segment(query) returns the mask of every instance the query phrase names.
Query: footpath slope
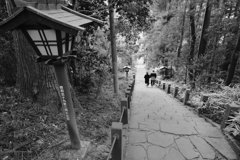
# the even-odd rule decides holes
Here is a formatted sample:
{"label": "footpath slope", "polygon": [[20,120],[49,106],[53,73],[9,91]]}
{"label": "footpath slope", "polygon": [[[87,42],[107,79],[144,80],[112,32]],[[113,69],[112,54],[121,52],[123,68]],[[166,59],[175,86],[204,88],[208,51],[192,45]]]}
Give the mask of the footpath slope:
{"label": "footpath slope", "polygon": [[139,65],[137,68],[136,81],[133,94],[129,127],[126,131],[125,160],[236,160],[238,159],[236,154],[228,143],[224,136],[218,128],[205,121],[205,119],[201,118],[196,114],[195,114],[182,104],[168,95],[166,93],[155,86],[151,87],[145,86],[143,77],[146,72],[143,65]]}

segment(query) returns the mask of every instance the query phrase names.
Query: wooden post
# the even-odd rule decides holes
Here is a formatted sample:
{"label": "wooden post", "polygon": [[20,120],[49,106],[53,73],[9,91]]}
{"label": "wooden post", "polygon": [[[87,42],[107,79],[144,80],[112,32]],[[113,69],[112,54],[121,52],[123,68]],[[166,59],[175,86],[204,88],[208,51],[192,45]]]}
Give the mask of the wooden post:
{"label": "wooden post", "polygon": [[113,143],[115,135],[117,138],[115,144],[112,151],[112,158],[110,159],[115,160],[122,160],[123,158],[123,153],[122,155],[123,151],[122,138],[122,123],[114,122],[112,123],[111,132],[111,142]]}
{"label": "wooden post", "polygon": [[171,84],[168,84],[167,93],[170,94],[171,90]]}
{"label": "wooden post", "polygon": [[133,86],[132,90],[134,90],[135,83],[135,79],[134,77],[132,84],[132,88]]}
{"label": "wooden post", "polygon": [[54,68],[56,73],[57,80],[61,94],[61,99],[65,115],[66,115],[66,121],[69,134],[71,142],[71,145],[72,149],[77,149],[77,150],[81,148],[80,139],[77,124],[74,107],[73,108],[73,103],[71,95],[68,77],[66,65],[64,62],[63,64],[55,65],[54,64]]}
{"label": "wooden post", "polygon": [[178,89],[180,88],[176,87],[175,86],[174,93],[174,98],[176,98],[178,94]]}
{"label": "wooden post", "polygon": [[130,84],[128,84],[128,88],[131,88],[132,91],[132,83],[134,82],[130,82]]}
{"label": "wooden post", "polygon": [[163,83],[163,90],[165,90],[165,83]]}
{"label": "wooden post", "polygon": [[224,114],[221,124],[221,128],[222,130],[226,127],[226,123],[225,122],[227,121],[230,114],[231,110],[235,110],[236,111],[240,109],[240,107],[239,107],[236,105],[225,104],[225,109],[226,107]]}
{"label": "wooden post", "polygon": [[133,86],[134,88],[133,82],[130,86],[132,94],[133,94]]}
{"label": "wooden post", "polygon": [[130,108],[130,104],[131,100],[130,92],[128,91],[125,92],[125,97],[127,98],[128,102],[128,108]]}
{"label": "wooden post", "polygon": [[188,100],[189,100],[190,92],[190,90],[188,88],[185,93],[185,95],[184,99],[183,104],[186,105]]}
{"label": "wooden post", "polygon": [[122,123],[124,124],[128,124],[128,105],[127,98],[122,98],[121,101],[121,114],[125,108],[125,110],[123,116]]}
{"label": "wooden post", "polygon": [[119,89],[118,74],[117,58],[116,43],[116,39],[115,24],[114,19],[115,21],[114,14],[114,9],[115,9],[114,5],[111,5],[109,4],[112,4],[112,0],[109,0],[108,3],[110,6],[109,7],[109,16],[110,32],[111,49],[112,57],[112,69],[113,79],[114,89],[114,93],[117,94],[119,93]]}
{"label": "wooden post", "polygon": [[161,81],[159,79],[158,83],[158,87],[161,88]]}
{"label": "wooden post", "polygon": [[226,108],[224,114],[221,124],[221,129],[224,129],[226,125],[225,122],[228,118],[229,115],[231,111],[231,106],[228,104],[226,104],[225,107]]}
{"label": "wooden post", "polygon": [[133,75],[133,79],[135,80],[135,75]]}
{"label": "wooden post", "polygon": [[202,103],[203,102],[207,102],[209,97],[208,95],[202,95],[201,98]]}
{"label": "wooden post", "polygon": [[131,87],[128,87],[127,90],[128,91],[130,92],[130,96],[132,97]]}

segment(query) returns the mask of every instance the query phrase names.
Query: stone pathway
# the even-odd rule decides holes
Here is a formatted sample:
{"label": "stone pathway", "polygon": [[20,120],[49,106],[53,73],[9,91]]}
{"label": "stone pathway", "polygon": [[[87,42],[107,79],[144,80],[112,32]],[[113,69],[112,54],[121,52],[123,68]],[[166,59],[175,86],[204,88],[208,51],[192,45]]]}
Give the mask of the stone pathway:
{"label": "stone pathway", "polygon": [[146,87],[143,79],[145,72],[144,66],[138,66],[137,70],[136,79],[133,95],[129,127],[126,132],[125,160],[236,160],[238,159],[235,153],[230,146],[224,136],[218,128],[205,121],[205,119],[201,118],[196,114],[195,114],[182,104],[168,95],[163,91],[156,87]]}

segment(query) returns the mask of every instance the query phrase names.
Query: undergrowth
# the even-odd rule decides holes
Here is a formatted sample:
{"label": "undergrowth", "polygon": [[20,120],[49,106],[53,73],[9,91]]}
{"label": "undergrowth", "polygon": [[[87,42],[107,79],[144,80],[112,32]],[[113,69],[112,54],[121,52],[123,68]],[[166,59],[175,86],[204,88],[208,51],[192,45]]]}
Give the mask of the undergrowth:
{"label": "undergrowth", "polygon": [[[57,98],[51,91],[45,104],[39,102],[37,103],[33,103],[28,99],[22,98],[16,87],[0,88],[0,157],[5,160],[15,159],[24,160],[34,159],[35,160],[58,159],[61,144],[69,141],[68,132],[66,127],[65,118],[58,106]],[[87,94],[75,93],[81,105],[80,107],[75,108],[78,127],[81,141],[90,141],[92,146],[88,155],[88,159],[95,160],[105,159],[107,157],[95,149],[100,145],[104,145],[108,150],[110,146],[110,129],[111,123],[119,120],[120,116],[120,100],[124,95],[124,90],[128,87],[124,77],[124,72],[119,77],[120,95],[114,95],[113,90],[112,81],[104,83],[97,97],[95,92],[88,92]]]}
{"label": "undergrowth", "polygon": [[[193,90],[191,90],[190,96],[189,105],[194,108],[195,111],[201,115],[203,115],[206,117],[219,124],[221,124],[224,114],[226,107],[225,109],[225,104],[229,104],[240,105],[240,85],[236,84],[232,86],[231,87],[222,85],[222,84],[213,83],[204,86],[198,87]],[[234,137],[239,143],[240,141],[240,110],[236,111],[232,111],[230,114],[226,127],[224,130]],[[174,86],[179,86],[179,90],[177,98],[181,101],[183,101],[184,96],[186,88],[190,88],[190,86],[173,82],[172,82]],[[203,94],[209,96],[208,101],[206,102],[201,102],[201,98]]]}

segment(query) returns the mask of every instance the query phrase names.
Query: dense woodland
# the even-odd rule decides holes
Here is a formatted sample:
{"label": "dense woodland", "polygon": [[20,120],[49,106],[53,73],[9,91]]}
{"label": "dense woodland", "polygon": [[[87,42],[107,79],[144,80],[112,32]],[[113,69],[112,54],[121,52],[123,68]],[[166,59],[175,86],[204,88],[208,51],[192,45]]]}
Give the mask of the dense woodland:
{"label": "dense woodland", "polygon": [[[92,148],[89,159],[105,159],[106,155],[98,152],[98,145],[110,146],[109,128],[111,123],[120,116],[119,101],[126,87],[122,67],[126,65],[134,67],[134,63],[137,58],[144,57],[147,67],[171,66],[174,70],[174,75],[170,80],[179,85],[191,88],[196,98],[202,93],[216,93],[210,101],[219,102],[209,106],[197,106],[196,110],[202,112],[217,121],[221,120],[224,108],[222,104],[234,101],[238,104],[240,96],[239,82],[240,78],[240,67],[239,63],[240,45],[240,0],[108,0],[73,0],[65,5],[79,12],[96,18],[105,21],[104,26],[85,25],[86,31],[78,38],[78,42],[75,46],[77,53],[77,59],[67,62],[72,95],[77,117],[81,139],[92,141],[94,147]],[[52,67],[41,63],[36,63],[34,51],[19,30],[0,35],[0,156],[6,160],[18,157],[25,159],[52,159],[56,158],[59,144],[68,139],[65,122],[55,76]],[[116,15],[115,21],[120,93],[117,95],[113,94],[112,68],[109,23],[109,8],[114,8]],[[0,23],[14,12],[12,1],[0,0]],[[236,137],[240,136],[240,111],[233,113],[232,128],[228,130]],[[25,3],[24,1],[18,0],[15,3]],[[24,0],[29,2],[32,0]]]}
{"label": "dense woodland", "polygon": [[152,25],[151,29],[145,32],[146,40],[143,41],[144,47],[142,51],[143,56],[146,56],[151,62],[153,66],[165,65],[174,66],[178,75],[175,77],[177,78],[193,85],[191,86],[208,84],[212,82],[216,82],[223,83],[227,86],[233,83],[238,83],[239,77],[239,64],[238,66],[239,44],[239,1],[235,0],[196,0],[192,1],[182,0],[183,1],[173,0],[171,1],[164,0],[160,1],[154,1],[151,7],[151,15],[155,17],[155,21]]}

